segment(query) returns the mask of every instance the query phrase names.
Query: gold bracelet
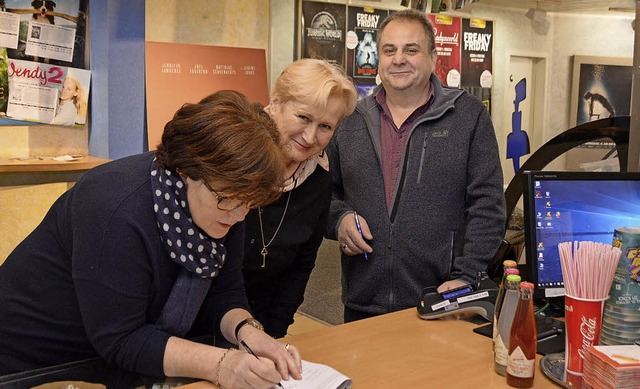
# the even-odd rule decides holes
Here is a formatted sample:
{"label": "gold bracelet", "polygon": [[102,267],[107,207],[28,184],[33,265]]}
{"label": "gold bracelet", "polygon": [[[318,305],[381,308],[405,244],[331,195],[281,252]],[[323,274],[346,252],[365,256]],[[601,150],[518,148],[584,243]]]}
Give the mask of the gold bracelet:
{"label": "gold bracelet", "polygon": [[213,383],[219,387],[220,389],[224,389],[220,383],[219,378],[221,365],[226,356],[229,352],[233,350],[234,349],[228,348],[223,354],[217,364],[215,368],[214,378],[213,379]]}

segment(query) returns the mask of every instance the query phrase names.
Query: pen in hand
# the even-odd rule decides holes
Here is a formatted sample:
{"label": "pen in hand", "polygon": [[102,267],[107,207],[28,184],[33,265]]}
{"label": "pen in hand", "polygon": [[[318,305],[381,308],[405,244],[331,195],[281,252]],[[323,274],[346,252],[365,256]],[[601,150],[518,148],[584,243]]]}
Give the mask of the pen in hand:
{"label": "pen in hand", "polygon": [[[239,340],[239,342],[242,346],[249,354],[253,356],[257,359],[259,360],[260,359],[252,350],[247,344],[244,340]],[[281,383],[277,383],[277,386],[281,388],[283,388],[282,384]]]}
{"label": "pen in hand", "polygon": [[[362,228],[360,222],[359,223],[359,218],[357,212],[354,211],[354,216],[357,229],[360,235],[364,240]],[[368,256],[366,251],[363,251],[364,258],[367,260],[368,260]]]}

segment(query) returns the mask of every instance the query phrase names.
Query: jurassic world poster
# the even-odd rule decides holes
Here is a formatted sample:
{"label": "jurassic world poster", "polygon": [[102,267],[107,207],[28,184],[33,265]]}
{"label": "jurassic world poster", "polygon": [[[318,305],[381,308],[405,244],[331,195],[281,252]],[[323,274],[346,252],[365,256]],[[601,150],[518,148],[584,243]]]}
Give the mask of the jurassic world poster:
{"label": "jurassic world poster", "polygon": [[345,67],[345,48],[346,6],[339,4],[312,2],[302,2],[301,54],[300,58],[311,58],[324,59],[343,68]]}

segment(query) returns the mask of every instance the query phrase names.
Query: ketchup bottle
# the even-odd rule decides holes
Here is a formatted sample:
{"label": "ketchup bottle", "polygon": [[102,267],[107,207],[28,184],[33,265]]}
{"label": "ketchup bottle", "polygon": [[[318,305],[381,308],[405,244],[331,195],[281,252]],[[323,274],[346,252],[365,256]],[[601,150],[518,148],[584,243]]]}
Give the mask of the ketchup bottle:
{"label": "ketchup bottle", "polygon": [[508,361],[507,366],[507,385],[517,388],[529,388],[533,387],[537,346],[537,330],[534,315],[533,300],[532,298],[534,286],[531,282],[520,282],[520,297],[512,325],[510,335]]}

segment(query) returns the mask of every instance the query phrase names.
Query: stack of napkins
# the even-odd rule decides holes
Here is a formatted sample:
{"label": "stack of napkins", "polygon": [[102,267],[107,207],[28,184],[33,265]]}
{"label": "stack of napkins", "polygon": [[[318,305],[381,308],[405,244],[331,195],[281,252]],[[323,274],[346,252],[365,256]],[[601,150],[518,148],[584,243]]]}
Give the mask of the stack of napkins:
{"label": "stack of napkins", "polygon": [[587,349],[583,366],[583,381],[589,386],[595,388],[638,388],[640,380],[640,346],[636,345],[600,345],[598,346],[592,346]]}

